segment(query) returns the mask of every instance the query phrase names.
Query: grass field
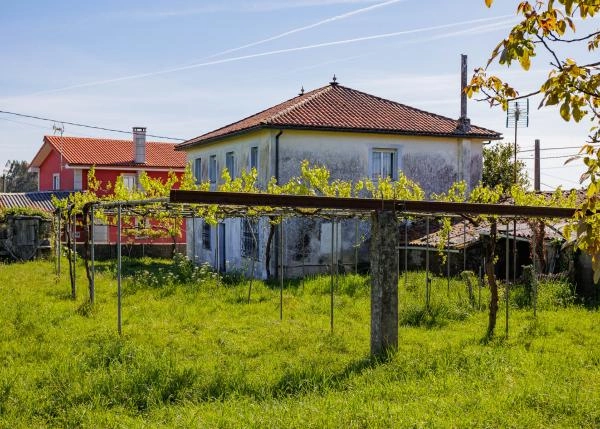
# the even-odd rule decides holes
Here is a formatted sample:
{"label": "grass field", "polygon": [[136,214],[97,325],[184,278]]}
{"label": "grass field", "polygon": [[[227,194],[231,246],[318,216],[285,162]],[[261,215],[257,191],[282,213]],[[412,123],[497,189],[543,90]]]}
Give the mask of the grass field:
{"label": "grass field", "polygon": [[[369,278],[350,275],[339,278],[335,299],[335,333],[329,331],[329,278],[325,277],[289,284],[284,291],[283,321],[279,320],[279,290],[254,281],[251,304],[247,304],[248,283],[244,281],[219,281],[206,270],[192,270],[182,260],[174,264],[148,260],[126,267],[134,276],[124,282],[123,337],[116,334],[116,283],[109,264],[97,278],[97,306],[85,305],[86,291],[81,280],[78,301],[70,300],[66,274],[57,284],[50,261],[0,266],[0,291],[3,303],[0,309],[0,426],[7,427],[267,427],[271,428],[460,427],[600,427],[600,328],[598,311],[573,305],[568,286],[560,283],[541,284],[538,317],[534,320],[531,309],[523,305],[523,290],[516,290],[511,301],[510,336],[503,337],[504,307],[500,311],[497,340],[483,342],[488,313],[471,308],[464,283],[453,279],[449,296],[445,278],[434,279],[430,312],[424,311],[424,274],[416,272],[400,282],[400,344],[398,353],[378,361],[369,358]],[[79,266],[78,279],[84,279],[83,269]],[[488,300],[484,289],[481,303]]]}

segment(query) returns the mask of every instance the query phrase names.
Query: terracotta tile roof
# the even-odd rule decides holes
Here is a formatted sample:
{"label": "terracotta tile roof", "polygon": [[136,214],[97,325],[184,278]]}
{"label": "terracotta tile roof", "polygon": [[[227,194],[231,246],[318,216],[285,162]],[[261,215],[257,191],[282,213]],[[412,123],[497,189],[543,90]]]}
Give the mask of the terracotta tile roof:
{"label": "terracotta tile roof", "polygon": [[[140,166],[134,162],[134,145],[132,140],[122,140],[95,138],[45,136],[43,140],[53,146],[57,151],[61,152],[67,163],[74,165],[90,165],[124,167],[131,166]],[[146,151],[146,162],[143,166],[149,168],[160,168],[183,169],[186,164],[186,154],[175,151],[175,145],[170,143],[156,142],[147,142]]]}
{"label": "terracotta tile roof", "polygon": [[9,208],[24,207],[40,209],[49,212],[53,212],[55,208],[52,203],[52,196],[54,195],[59,199],[63,199],[69,196],[70,192],[60,191],[49,191],[47,192],[38,192],[16,193],[0,193],[0,208]]}
{"label": "terracotta tile roof", "polygon": [[502,134],[491,130],[473,125],[468,133],[456,132],[458,120],[431,113],[378,97],[337,84],[331,84],[298,96],[239,121],[179,144],[178,149],[261,128],[280,128],[326,130],[432,136],[470,137],[488,139],[500,139]]}

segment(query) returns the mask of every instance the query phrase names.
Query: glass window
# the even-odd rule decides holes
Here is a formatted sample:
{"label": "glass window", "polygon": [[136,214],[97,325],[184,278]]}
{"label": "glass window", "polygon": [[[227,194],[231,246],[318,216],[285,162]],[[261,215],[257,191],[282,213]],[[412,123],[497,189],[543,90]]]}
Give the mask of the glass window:
{"label": "glass window", "polygon": [[203,248],[209,250],[211,249],[211,229],[210,224],[209,224],[205,222],[203,224],[202,234],[202,238]]}
{"label": "glass window", "polygon": [[123,182],[124,187],[129,190],[132,191],[136,189],[137,187],[137,176],[134,174],[122,174]]}
{"label": "glass window", "polygon": [[228,171],[231,178],[231,179],[235,179],[235,157],[234,152],[227,152],[226,155],[226,167]]}
{"label": "glass window", "polygon": [[250,169],[256,169],[258,172],[258,147],[254,146],[256,147],[251,147],[250,152]]}
{"label": "glass window", "polygon": [[55,173],[54,175],[53,173],[53,190],[60,190],[60,175],[59,173]]}
{"label": "glass window", "polygon": [[371,176],[373,180],[377,180],[381,177],[385,178],[388,177],[392,179],[396,179],[395,158],[395,151],[389,150],[374,150],[372,153],[372,167]]}
{"label": "glass window", "polygon": [[197,158],[194,160],[193,171],[194,175],[196,184],[200,184],[202,180],[202,179],[201,158]]}
{"label": "glass window", "polygon": [[216,183],[217,179],[217,160],[216,155],[211,155],[209,159],[209,179],[211,183]]}
{"label": "glass window", "polygon": [[242,219],[242,257],[251,258],[258,261],[258,245],[259,241],[258,226],[258,221],[256,220]]}
{"label": "glass window", "polygon": [[75,169],[74,172],[74,185],[73,189],[76,190],[82,190],[83,181],[82,178],[82,170],[80,169]]}

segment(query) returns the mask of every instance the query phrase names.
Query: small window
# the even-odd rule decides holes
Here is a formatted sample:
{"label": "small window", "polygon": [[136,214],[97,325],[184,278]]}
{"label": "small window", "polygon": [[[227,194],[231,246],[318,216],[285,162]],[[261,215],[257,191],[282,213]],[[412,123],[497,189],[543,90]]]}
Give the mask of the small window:
{"label": "small window", "polygon": [[209,159],[209,179],[211,183],[216,183],[217,179],[217,160],[216,155],[211,155]]}
{"label": "small window", "polygon": [[60,175],[59,173],[55,173],[54,175],[53,173],[53,190],[60,190]]}
{"label": "small window", "polygon": [[388,177],[392,179],[396,178],[395,159],[395,151],[391,150],[374,150],[372,153],[372,167],[371,176],[373,180],[377,180],[380,178],[386,178]]}
{"label": "small window", "polygon": [[75,169],[74,172],[74,182],[73,189],[77,191],[78,190],[82,190],[83,186],[82,171],[81,169]]}
{"label": "small window", "polygon": [[211,225],[205,222],[203,223],[202,236],[202,240],[203,248],[207,250],[211,249]]}
{"label": "small window", "polygon": [[129,190],[132,191],[137,189],[137,176],[134,174],[122,174],[123,182],[124,187]]}
{"label": "small window", "polygon": [[193,171],[194,175],[196,184],[200,184],[202,180],[202,179],[201,158],[197,158],[194,160]]}
{"label": "small window", "polygon": [[250,152],[250,169],[256,169],[258,172],[258,147],[254,146],[256,147],[251,147]]}
{"label": "small window", "polygon": [[258,245],[259,241],[258,226],[258,221],[256,220],[243,219],[242,222],[242,257],[251,258],[257,261],[258,257]]}
{"label": "small window", "polygon": [[226,155],[226,167],[228,171],[231,178],[231,179],[235,179],[235,156],[234,152],[227,152]]}

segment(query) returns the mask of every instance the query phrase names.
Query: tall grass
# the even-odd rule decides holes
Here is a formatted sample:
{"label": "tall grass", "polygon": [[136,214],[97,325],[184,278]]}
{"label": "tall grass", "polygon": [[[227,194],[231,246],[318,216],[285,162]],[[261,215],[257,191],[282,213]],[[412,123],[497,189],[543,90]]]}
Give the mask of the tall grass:
{"label": "tall grass", "polygon": [[[205,270],[154,261],[150,260],[125,266],[129,276],[124,283],[123,336],[116,335],[116,285],[110,265],[97,275],[96,307],[86,306],[83,285],[78,301],[71,301],[66,277],[55,283],[51,263],[41,262],[0,266],[0,292],[4,299],[0,311],[0,427],[362,427],[567,427],[600,425],[600,369],[598,312],[574,306],[566,284],[540,285],[538,319],[533,319],[531,309],[521,302],[518,287],[511,292],[511,333],[485,345],[481,341],[486,325],[487,289],[482,290],[481,307],[471,305],[464,282],[452,278],[449,291],[445,277],[432,279],[430,308],[425,308],[424,273],[409,273],[406,283],[400,278],[400,344],[398,353],[379,361],[368,358],[370,285],[368,277],[349,275],[337,278],[335,293],[335,333],[329,331],[329,276],[285,283],[283,321],[279,321],[279,286],[254,280],[251,304],[247,304],[247,281],[229,284]],[[85,278],[79,266],[78,278]]]}

